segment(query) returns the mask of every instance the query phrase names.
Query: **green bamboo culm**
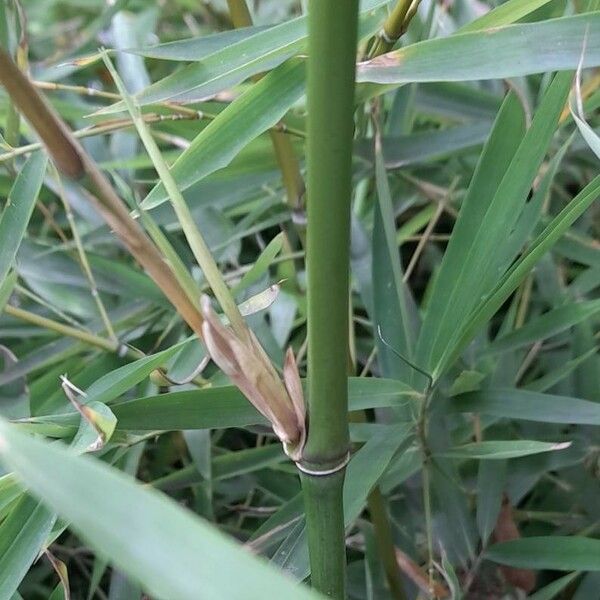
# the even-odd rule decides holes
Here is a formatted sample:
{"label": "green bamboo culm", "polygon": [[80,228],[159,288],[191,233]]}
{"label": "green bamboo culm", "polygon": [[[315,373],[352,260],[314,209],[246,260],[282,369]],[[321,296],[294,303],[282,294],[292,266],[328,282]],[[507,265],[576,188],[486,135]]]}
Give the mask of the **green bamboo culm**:
{"label": "green bamboo culm", "polygon": [[311,0],[309,4],[309,43],[307,100],[308,104],[307,155],[308,187],[307,266],[308,290],[308,435],[301,465],[310,558],[312,586],[328,596],[340,599],[345,597],[345,553],[343,501],[344,464],[349,448],[347,409],[349,243],[350,232],[351,171],[358,0]]}

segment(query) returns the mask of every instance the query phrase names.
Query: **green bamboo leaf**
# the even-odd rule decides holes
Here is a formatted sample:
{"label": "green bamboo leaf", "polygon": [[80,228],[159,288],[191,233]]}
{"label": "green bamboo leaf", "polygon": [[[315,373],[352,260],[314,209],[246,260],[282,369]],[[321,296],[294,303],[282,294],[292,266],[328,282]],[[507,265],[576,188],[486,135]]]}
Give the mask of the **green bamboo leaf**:
{"label": "green bamboo leaf", "polygon": [[[247,400],[235,386],[219,386],[178,392],[173,392],[118,402],[110,405],[112,411],[118,419],[116,431],[155,430],[181,430],[241,427],[260,424],[264,425],[268,423]],[[405,384],[396,380],[372,378],[349,378],[349,411],[373,408],[396,407],[406,408],[411,403],[421,398],[420,394]],[[20,427],[54,437],[73,435],[79,426],[80,419],[76,412],[36,417],[18,422]],[[95,395],[90,398],[104,397]]]}
{"label": "green bamboo leaf", "polygon": [[396,352],[400,353],[410,361],[413,354],[418,318],[409,290],[403,280],[403,272],[395,238],[393,205],[381,148],[378,143],[375,150],[375,173],[378,202],[374,208],[374,218],[372,246],[373,312],[372,319],[380,329],[382,335],[375,338],[383,376],[410,382],[414,371],[408,363],[397,356]]}
{"label": "green bamboo leaf", "polygon": [[[228,165],[231,161],[249,142],[268,129],[278,123],[292,106],[304,94],[305,82],[305,72],[304,61],[300,59],[291,59],[277,67],[228,106],[199,134],[173,165],[173,174],[180,189],[184,190],[213,172]],[[367,35],[376,30],[380,20],[377,14],[367,12],[386,3],[381,0],[367,0],[361,5],[365,14],[360,23],[360,35]],[[142,208],[149,210],[159,205],[167,199],[167,195],[162,184],[158,184],[142,202]]]}
{"label": "green bamboo leaf", "polygon": [[[279,464],[290,459],[284,454],[281,444],[275,443],[256,448],[229,452],[212,460],[210,467],[210,478],[213,482],[247,474]],[[192,464],[152,482],[154,488],[165,490],[179,489],[200,483],[206,480],[206,476],[199,471],[196,464]]]}
{"label": "green bamboo leaf", "polygon": [[347,468],[344,490],[344,521],[346,526],[350,525],[359,515],[366,502],[368,495],[383,475],[393,457],[411,435],[412,429],[409,424],[388,425],[377,433],[356,452]]}
{"label": "green bamboo leaf", "polygon": [[559,167],[574,138],[573,134],[567,140],[552,159],[540,180],[531,198],[525,205],[513,229],[509,234],[503,244],[498,250],[499,254],[498,263],[504,265],[510,265],[522,251],[524,246],[529,240],[539,222],[542,215],[542,210],[549,198],[554,180]]}
{"label": "green bamboo leaf", "polygon": [[[213,172],[228,165],[235,156],[252,140],[279,121],[304,92],[305,75],[303,62],[294,60],[286,63],[275,69],[248,90],[226,108],[195,138],[190,146],[181,154],[172,167],[172,173],[180,189],[184,190]],[[141,206],[148,211],[169,199],[162,184],[158,184],[143,201]]]}
{"label": "green bamboo leaf", "polygon": [[573,297],[578,297],[586,294],[600,286],[600,265],[586,269],[580,273],[571,283],[568,288]]}
{"label": "green bamboo leaf", "polygon": [[196,517],[165,496],[140,485],[129,477],[88,456],[75,456],[65,448],[25,436],[5,422],[0,422],[0,454],[4,462],[15,471],[29,489],[66,519],[90,545],[111,558],[115,565],[142,584],[150,593],[159,597],[186,600],[198,597],[198,589],[207,598],[237,597],[263,599],[265,586],[274,594],[296,599],[317,598],[312,592],[288,580],[243,550],[207,523]]}
{"label": "green bamboo leaf", "polygon": [[569,537],[563,536],[543,536],[518,539],[493,545],[485,552],[485,558],[501,564],[509,565],[514,567],[540,570],[544,569],[562,571],[600,571],[600,540],[576,536]]}
{"label": "green bamboo leaf", "polygon": [[465,459],[494,460],[502,460],[511,458],[515,458],[564,449],[570,446],[571,442],[552,443],[529,440],[513,440],[509,441],[488,441],[471,443],[449,449],[436,455],[452,458]]}
{"label": "green bamboo leaf", "polygon": [[[276,68],[288,59],[305,50],[307,39],[307,18],[302,16],[268,28],[249,28],[203,38],[173,42],[137,52],[149,56],[174,60],[195,61],[143,90],[134,97],[140,106],[169,100],[184,102],[209,98],[222,91],[233,87],[253,76]],[[369,13],[386,4],[386,0],[367,0],[362,2],[363,22],[363,36],[375,30],[380,20],[378,16]],[[106,113],[122,111],[125,105],[121,102],[100,111]]]}
{"label": "green bamboo leaf", "polygon": [[458,31],[461,33],[480,30],[510,24],[519,20],[543,6],[547,4],[551,0],[509,0],[494,8],[482,16],[463,27]]}
{"label": "green bamboo leaf", "polygon": [[[224,386],[163,394],[110,405],[118,421],[116,430],[174,430],[235,427],[242,427],[258,424],[267,424],[265,420],[234,386]],[[406,407],[410,401],[419,395],[405,384],[393,380],[362,378],[349,378],[349,411],[378,407]],[[51,417],[54,422],[58,421],[57,417]]]}
{"label": "green bamboo leaf", "polygon": [[[478,536],[475,522],[462,489],[462,483],[457,464],[438,455],[435,460],[431,460],[425,467],[428,468],[428,473],[431,489],[432,505],[435,521],[439,523],[439,542],[454,560],[464,563],[475,558],[478,544]],[[419,468],[423,469],[422,458],[418,456]]]}
{"label": "green bamboo leaf", "polygon": [[[577,69],[586,37],[588,41],[582,67],[591,67],[600,65],[600,11],[528,24],[508,25],[423,41],[359,64],[357,70],[357,82],[397,85],[415,82],[483,80],[516,77],[535,73]],[[455,60],[458,55],[462,60]]]}
{"label": "green bamboo leaf", "polygon": [[568,586],[575,578],[579,576],[579,572],[574,572],[557,579],[529,596],[529,600],[551,600],[554,598]]}
{"label": "green bamboo leaf", "polygon": [[486,299],[481,303],[470,317],[468,323],[458,331],[444,353],[440,361],[438,369],[440,373],[469,342],[483,324],[488,321],[539,260],[600,195],[600,175],[593,180],[559,213],[533,242],[524,255],[509,269]]}
{"label": "green bamboo leaf", "polygon": [[553,386],[563,380],[576,370],[580,365],[592,357],[597,355],[600,348],[596,346],[586,352],[570,360],[535,380],[531,381],[524,385],[525,389],[536,392],[545,392]]}
{"label": "green bamboo leaf", "polygon": [[17,275],[16,271],[10,271],[0,283],[0,314],[4,309],[4,308],[11,296],[15,285],[17,281]]}
{"label": "green bamboo leaf", "polygon": [[[478,122],[455,126],[440,130],[414,132],[410,134],[393,137],[383,137],[382,142],[382,153],[385,159],[385,168],[390,169],[395,169],[410,165],[419,164],[441,159],[459,154],[459,151],[467,151],[482,145],[486,140],[490,132],[490,125],[488,121],[476,121]],[[355,155],[363,159],[374,161],[372,140],[359,140],[355,147]]]}
{"label": "green bamboo leaf", "polygon": [[24,495],[17,503],[0,526],[0,598],[10,598],[16,591],[23,578],[39,554],[50,533],[56,517],[43,505],[28,495]]}
{"label": "green bamboo leaf", "polygon": [[[196,37],[136,48],[127,48],[122,51],[146,57],[166,60],[181,61],[199,61],[268,29],[264,26],[253,26]],[[292,29],[297,29],[297,24],[293,22]]]}
{"label": "green bamboo leaf", "polygon": [[502,502],[504,487],[506,483],[507,462],[503,461],[487,462],[489,461],[481,461],[478,468],[477,491],[478,489],[477,500],[476,521],[481,539],[484,546],[486,545],[490,536],[496,525]]}
{"label": "green bamboo leaf", "polygon": [[242,278],[238,284],[233,288],[232,293],[236,295],[259,280],[267,271],[274,259],[280,252],[283,246],[284,234],[285,233],[281,232],[273,238],[260,254],[251,268]]}
{"label": "green bamboo leaf", "polygon": [[86,391],[86,404],[93,401],[106,404],[111,402],[148,377],[154,370],[163,365],[172,357],[184,347],[194,341],[190,339],[174,345],[166,350],[140,359],[108,373],[93,383]]}
{"label": "green bamboo leaf", "polygon": [[575,303],[559,307],[529,321],[522,327],[499,337],[489,346],[486,352],[491,353],[499,353],[517,349],[527,345],[553,336],[581,322],[589,320],[600,311],[600,300]]}
{"label": "green bamboo leaf", "polygon": [[471,412],[500,417],[550,423],[569,423],[587,425],[600,425],[600,404],[595,402],[519,389],[497,389],[489,388],[471,392],[454,397],[449,403],[448,408],[449,412]]}
{"label": "green bamboo leaf", "polygon": [[[142,106],[168,100],[179,102],[190,102],[212,97],[222,90],[233,87],[256,74],[274,69],[303,49],[306,39],[306,31],[293,20],[265,30],[256,32],[250,37],[227,45],[208,56],[201,57],[201,62],[192,63],[150,86],[135,96],[137,103]],[[111,112],[121,108],[119,104],[111,107]]]}
{"label": "green bamboo leaf", "polygon": [[47,162],[47,158],[44,152],[36,152],[31,155],[16,178],[0,217],[0,284],[4,281],[13,263],[30,218],[42,184]]}
{"label": "green bamboo leaf", "polygon": [[524,119],[522,110],[515,95],[510,94],[505,100],[496,119],[492,132],[481,155],[462,206],[433,287],[417,344],[416,357],[418,362],[425,367],[433,363],[431,359],[441,330],[452,322],[453,328],[459,321],[459,315],[466,307],[459,302],[450,305],[449,300],[453,294],[459,294],[463,297],[471,291],[466,301],[470,306],[474,304],[473,291],[462,289],[461,274],[465,272],[469,251],[483,227],[486,213],[493,204],[496,193],[510,165],[524,131]]}

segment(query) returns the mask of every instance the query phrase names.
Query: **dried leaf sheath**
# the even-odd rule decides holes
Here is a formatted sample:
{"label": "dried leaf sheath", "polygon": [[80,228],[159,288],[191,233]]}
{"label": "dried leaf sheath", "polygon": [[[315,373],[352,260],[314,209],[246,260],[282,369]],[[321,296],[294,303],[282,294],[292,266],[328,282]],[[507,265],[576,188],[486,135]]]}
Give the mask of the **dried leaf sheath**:
{"label": "dried leaf sheath", "polygon": [[283,382],[279,376],[266,353],[252,331],[247,328],[243,339],[222,323],[213,309],[207,296],[202,297],[201,306],[204,319],[202,330],[205,343],[212,358],[221,369],[244,394],[257,410],[271,422],[275,433],[283,443],[285,451],[295,462],[301,459],[305,438],[305,412],[301,384],[292,351],[287,350]]}

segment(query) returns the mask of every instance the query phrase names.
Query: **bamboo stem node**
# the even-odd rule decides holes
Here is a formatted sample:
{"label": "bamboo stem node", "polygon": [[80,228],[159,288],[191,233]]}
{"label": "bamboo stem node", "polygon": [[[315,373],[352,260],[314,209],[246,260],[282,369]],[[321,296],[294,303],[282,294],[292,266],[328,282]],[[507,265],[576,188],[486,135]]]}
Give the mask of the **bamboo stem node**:
{"label": "bamboo stem node", "polygon": [[296,463],[296,467],[302,472],[307,475],[319,477],[332,475],[338,472],[343,470],[348,464],[350,460],[351,455],[350,451],[348,451],[342,461],[341,460],[338,464],[331,468],[322,470],[311,469],[304,465],[301,461]]}

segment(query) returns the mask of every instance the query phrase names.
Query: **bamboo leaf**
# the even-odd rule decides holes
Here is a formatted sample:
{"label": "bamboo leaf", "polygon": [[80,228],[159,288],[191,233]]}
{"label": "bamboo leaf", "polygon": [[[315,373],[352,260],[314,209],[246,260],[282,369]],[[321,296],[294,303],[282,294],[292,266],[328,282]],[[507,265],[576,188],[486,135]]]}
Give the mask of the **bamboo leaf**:
{"label": "bamboo leaf", "polygon": [[[181,61],[199,61],[236,44],[268,29],[264,26],[254,26],[221,32],[209,35],[174,41],[136,48],[128,48],[123,51],[146,57],[166,60]],[[298,24],[294,23],[291,28],[296,30]],[[239,46],[235,49],[239,51]]]}
{"label": "bamboo leaf", "polygon": [[[260,27],[245,28],[202,38],[195,38],[132,51],[142,55],[171,60],[195,61],[152,85],[136,95],[135,100],[142,106],[167,100],[186,102],[209,98],[222,91],[233,87],[253,76],[276,68],[288,59],[305,50],[307,39],[307,18],[302,16],[268,28]],[[386,4],[386,0],[367,0],[362,2],[364,35],[374,30],[379,19],[368,13]],[[100,112],[104,113],[120,111],[125,108],[121,102]]]}
{"label": "bamboo leaf", "polygon": [[526,252],[507,272],[500,280],[490,295],[481,303],[470,317],[468,323],[456,334],[444,353],[440,361],[439,371],[441,372],[472,338],[477,331],[496,311],[532,268],[539,260],[600,195],[600,175],[593,180],[559,213],[533,242]]}
{"label": "bamboo leaf", "polygon": [[[426,131],[391,137],[383,137],[382,142],[382,151],[387,169],[396,169],[410,165],[426,163],[433,160],[440,160],[456,154],[460,151],[466,152],[483,144],[488,138],[490,131],[489,121],[482,121],[449,127],[441,130]],[[359,157],[370,161],[374,160],[372,145],[372,140],[359,140],[355,147],[355,154]]]}
{"label": "bamboo leaf", "polygon": [[237,285],[233,288],[232,293],[236,295],[259,280],[267,271],[276,256],[280,253],[283,246],[284,234],[281,232],[271,240],[258,257],[249,271],[245,274]]}
{"label": "bamboo leaf", "polygon": [[375,151],[375,173],[378,202],[374,208],[374,218],[372,248],[373,311],[372,317],[382,335],[375,338],[383,376],[410,382],[414,371],[410,365],[394,353],[398,352],[411,361],[418,322],[415,309],[407,287],[403,280],[403,273],[397,244],[395,239],[394,214],[390,190],[384,163],[384,158],[378,140]]}
{"label": "bamboo leaf", "polygon": [[13,263],[30,218],[42,184],[47,162],[47,158],[44,152],[37,152],[32,154],[23,167],[15,181],[0,217],[0,283],[3,283]]}
{"label": "bamboo leaf", "polygon": [[3,310],[11,296],[15,285],[17,281],[17,275],[16,271],[10,271],[4,278],[0,283],[0,314]]}
{"label": "bamboo leaf", "polygon": [[29,489],[71,523],[81,536],[133,578],[141,582],[150,593],[163,598],[194,598],[201,589],[204,597],[218,599],[225,597],[263,598],[266,584],[273,593],[300,600],[316,597],[312,592],[286,579],[244,551],[222,534],[163,495],[141,486],[125,475],[87,456],[75,456],[65,448],[27,437],[5,422],[0,422],[0,453],[2,460],[14,470]]}
{"label": "bamboo leaf", "polygon": [[[524,131],[524,122],[522,110],[515,96],[511,94],[504,101],[478,163],[445,253],[433,288],[417,345],[416,356],[419,363],[426,367],[433,364],[432,356],[440,333],[452,323],[453,328],[460,319],[459,314],[475,302],[473,290],[464,288],[460,276],[467,271],[469,253],[483,225],[487,210],[493,205],[495,194],[511,164],[513,156],[519,147],[519,141]],[[449,301],[453,295],[467,296],[468,291],[467,306],[462,304],[462,300],[455,303]]]}
{"label": "bamboo leaf", "polygon": [[[392,85],[397,85],[415,82],[467,81],[516,77],[536,73],[565,70],[576,70],[587,35],[588,42],[583,62],[583,68],[599,66],[600,59],[600,11],[574,16],[563,17],[535,23],[499,26],[479,31],[469,31],[413,44],[358,65],[356,81]],[[462,60],[455,60],[458,55]]]}
{"label": "bamboo leaf", "polygon": [[568,586],[573,580],[579,576],[579,572],[574,572],[557,579],[529,596],[529,600],[551,600],[554,598]]}
{"label": "bamboo leaf", "polygon": [[0,526],[0,588],[0,598],[10,598],[16,591],[23,578],[39,554],[50,533],[56,517],[43,505],[28,495],[23,495]]}
{"label": "bamboo leaf", "polygon": [[513,23],[533,12],[539,8],[547,4],[551,0],[509,0],[494,8],[482,16],[458,30],[462,33],[490,28]]}
{"label": "bamboo leaf", "polygon": [[[194,140],[190,146],[181,154],[172,167],[172,173],[180,189],[184,190],[213,172],[228,165],[235,156],[253,139],[277,123],[304,92],[304,63],[297,61],[289,61],[268,74],[220,113]],[[149,210],[166,201],[168,197],[163,185],[159,183],[142,202],[142,208]]]}
{"label": "bamboo leaf", "polygon": [[[139,430],[156,431],[202,429],[251,426],[268,423],[234,386],[216,386],[192,390],[173,392],[118,402],[110,405],[112,411],[117,418],[117,431]],[[388,379],[362,378],[349,378],[349,411],[373,408],[394,407],[404,408],[421,397],[416,391],[399,381]],[[79,416],[74,413],[42,416],[20,421],[20,425],[30,430],[62,437],[73,433],[79,425]],[[101,393],[88,395],[89,399],[103,398]]]}
{"label": "bamboo leaf", "polygon": [[502,504],[503,492],[506,481],[507,462],[503,461],[488,462],[484,460],[480,462],[478,470],[477,489],[478,490],[477,501],[476,521],[483,546],[487,544],[488,540],[496,525]]}
{"label": "bamboo leaf", "polygon": [[579,323],[590,319],[600,311],[600,300],[575,303],[559,307],[541,316],[531,320],[522,327],[499,337],[488,348],[488,353],[499,353],[517,349],[527,345],[555,335]]}
{"label": "bamboo leaf", "polygon": [[186,340],[163,351],[140,359],[108,373],[96,381],[86,390],[86,402],[97,402],[107,404],[114,400],[145,379],[155,370],[164,364],[179,351],[194,340]]}
{"label": "bamboo leaf", "polygon": [[[110,405],[118,420],[117,430],[155,430],[236,427],[267,423],[234,386],[178,392],[173,392]],[[416,392],[401,382],[382,379],[349,378],[349,411],[358,410],[367,408],[397,406],[406,407],[410,400],[417,397]]]}
{"label": "bamboo leaf", "polygon": [[501,460],[526,456],[547,452],[561,450],[569,447],[571,442],[552,443],[528,440],[512,440],[510,441],[491,441],[477,442],[452,448],[437,454],[446,457],[464,459],[495,460]]}
{"label": "bamboo leaf", "polygon": [[600,571],[600,540],[576,536],[569,537],[563,536],[549,536],[547,537],[534,537],[517,539],[493,545],[485,553],[486,558],[495,562],[520,568],[543,569],[562,571]]}
{"label": "bamboo leaf", "polygon": [[517,389],[498,389],[488,388],[460,395],[451,399],[448,409],[452,412],[472,412],[507,418],[550,423],[572,423],[588,425],[600,425],[600,404],[575,398],[540,393],[533,391]]}

